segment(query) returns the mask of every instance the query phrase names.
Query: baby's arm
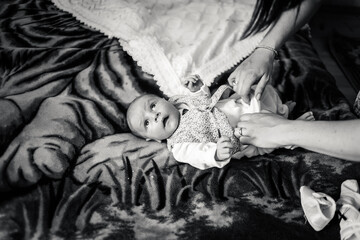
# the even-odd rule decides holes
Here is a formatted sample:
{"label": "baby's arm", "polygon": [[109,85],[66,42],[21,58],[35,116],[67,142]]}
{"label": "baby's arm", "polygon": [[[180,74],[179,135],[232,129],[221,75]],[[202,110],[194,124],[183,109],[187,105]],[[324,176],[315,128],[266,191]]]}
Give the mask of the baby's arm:
{"label": "baby's arm", "polygon": [[230,160],[230,156],[228,159],[223,159],[222,161],[218,161],[214,158],[217,151],[217,144],[212,142],[206,143],[193,143],[189,142],[187,143],[178,143],[173,145],[172,152],[175,159],[180,162],[187,163],[199,169],[206,169],[214,167],[221,168],[225,166]]}

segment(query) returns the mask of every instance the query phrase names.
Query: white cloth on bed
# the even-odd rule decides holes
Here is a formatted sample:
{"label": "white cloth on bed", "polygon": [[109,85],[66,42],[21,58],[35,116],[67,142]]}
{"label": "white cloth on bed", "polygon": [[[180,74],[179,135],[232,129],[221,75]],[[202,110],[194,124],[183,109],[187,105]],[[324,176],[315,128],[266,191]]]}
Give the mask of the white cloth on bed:
{"label": "white cloth on bed", "polygon": [[244,0],[240,1],[230,0],[149,0],[140,1],[124,0],[52,0],[57,7],[70,13],[86,25],[100,31],[110,37],[116,37],[122,46],[133,58],[144,71],[152,75],[163,92],[170,97],[176,95],[190,93],[187,89],[181,85],[180,80],[189,75],[198,74],[207,86],[211,85],[215,77],[228,70],[249,55],[263,38],[267,31],[262,32],[255,35],[239,41],[247,25],[251,18],[256,0]]}

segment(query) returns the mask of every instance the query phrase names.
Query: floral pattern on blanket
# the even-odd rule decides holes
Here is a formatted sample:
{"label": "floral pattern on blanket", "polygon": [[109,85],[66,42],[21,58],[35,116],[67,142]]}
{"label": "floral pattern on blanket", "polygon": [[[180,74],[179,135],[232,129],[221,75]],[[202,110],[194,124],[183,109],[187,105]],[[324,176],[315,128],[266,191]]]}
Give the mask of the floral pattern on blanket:
{"label": "floral pattern on blanket", "polygon": [[[277,150],[270,154],[240,161],[232,161],[223,169],[198,170],[188,165],[175,162],[163,143],[147,142],[128,133],[124,113],[132,99],[144,93],[162,94],[152,77],[142,72],[130,56],[123,51],[117,41],[85,27],[70,15],[57,9],[50,1],[31,0],[1,1],[0,16],[0,107],[1,111],[0,142],[0,188],[2,192],[0,202],[0,236],[4,239],[48,239],[54,238],[73,239],[77,238],[90,239],[218,239],[339,239],[337,219],[333,220],[322,232],[315,232],[303,219],[298,190],[301,185],[307,185],[318,191],[323,191],[337,199],[341,182],[350,178],[359,179],[359,164],[349,162],[300,149],[290,150]],[[312,48],[306,34],[301,32],[288,41],[280,52],[281,58],[276,65],[272,83],[284,101],[292,100],[297,102],[293,118],[308,110],[312,110],[317,119],[347,119],[354,118],[349,106]],[[214,88],[225,81],[227,73],[215,80]]]}

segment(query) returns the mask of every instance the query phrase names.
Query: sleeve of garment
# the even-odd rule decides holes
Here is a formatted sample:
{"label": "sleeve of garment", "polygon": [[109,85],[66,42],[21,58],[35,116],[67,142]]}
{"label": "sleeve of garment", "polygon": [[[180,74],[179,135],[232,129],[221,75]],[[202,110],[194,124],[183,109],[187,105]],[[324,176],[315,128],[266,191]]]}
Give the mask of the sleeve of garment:
{"label": "sleeve of garment", "polygon": [[221,168],[228,164],[231,158],[221,161],[215,161],[216,143],[211,142],[207,143],[196,143],[188,142],[186,143],[177,143],[173,145],[172,152],[176,160],[180,162],[187,163],[197,168],[202,170],[214,167]]}
{"label": "sleeve of garment", "polygon": [[204,84],[198,91],[191,93],[196,96],[204,95],[209,97],[210,95],[210,91],[209,87]]}

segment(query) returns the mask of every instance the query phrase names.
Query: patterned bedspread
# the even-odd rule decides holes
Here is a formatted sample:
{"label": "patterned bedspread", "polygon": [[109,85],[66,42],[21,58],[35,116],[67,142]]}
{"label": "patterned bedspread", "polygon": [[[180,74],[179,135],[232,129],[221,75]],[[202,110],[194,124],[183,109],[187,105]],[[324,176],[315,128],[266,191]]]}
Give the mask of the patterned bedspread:
{"label": "patterned bedspread", "polygon": [[[294,150],[279,149],[270,154],[249,159],[233,160],[223,169],[198,170],[188,165],[176,163],[164,144],[144,141],[129,134],[124,115],[128,105],[134,97],[147,93],[162,94],[150,75],[144,74],[131,57],[122,50],[117,41],[85,27],[68,13],[60,11],[49,0],[3,0],[0,4],[0,87],[0,239],[236,239],[339,239],[338,219],[334,219],[322,232],[315,232],[304,220],[299,198],[299,189],[302,184],[328,194],[336,200],[339,195],[340,185],[345,179],[354,178],[359,180],[360,165],[298,148]],[[317,119],[327,120],[350,119],[354,117],[348,104],[315,52],[305,31],[301,31],[286,43],[280,52],[281,58],[276,64],[272,84],[278,91],[283,101],[295,100],[297,104],[293,114],[294,118],[311,109]],[[229,72],[215,80],[213,88],[224,82]]]}

